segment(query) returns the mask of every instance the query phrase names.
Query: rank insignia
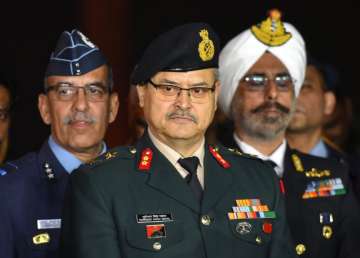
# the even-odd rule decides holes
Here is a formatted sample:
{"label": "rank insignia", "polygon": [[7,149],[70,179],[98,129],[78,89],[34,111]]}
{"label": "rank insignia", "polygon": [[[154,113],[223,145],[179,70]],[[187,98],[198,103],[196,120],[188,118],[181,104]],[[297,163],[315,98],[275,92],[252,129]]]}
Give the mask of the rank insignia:
{"label": "rank insignia", "polygon": [[147,148],[143,150],[138,167],[140,171],[141,170],[148,170],[150,169],[152,160],[153,154],[152,150],[149,148]]}
{"label": "rank insignia", "polygon": [[251,232],[252,226],[250,223],[246,222],[239,222],[236,226],[236,230],[239,234],[243,235],[248,234]]}
{"label": "rank insignia", "polygon": [[199,44],[198,49],[201,60],[205,62],[205,61],[209,61],[213,58],[215,53],[215,49],[213,41],[210,39],[209,38],[209,34],[207,30],[205,29],[204,29],[200,31],[199,34],[202,40]]}
{"label": "rank insignia", "polygon": [[166,237],[166,233],[165,226],[164,224],[155,224],[153,225],[146,225],[146,235],[148,239],[164,238]]}
{"label": "rank insignia", "polygon": [[334,196],[347,194],[346,193],[346,191],[342,182],[341,178],[335,178],[331,179],[327,179],[318,181],[313,181],[309,182],[305,191],[303,194],[302,198],[305,199]]}
{"label": "rank insignia", "polygon": [[107,152],[105,155],[105,159],[108,160],[113,158],[117,156],[117,152],[113,151],[115,152]]}
{"label": "rank insignia", "polygon": [[330,239],[332,237],[333,231],[331,227],[329,226],[323,226],[322,230],[322,234],[325,239]]}
{"label": "rank insignia", "polygon": [[331,176],[331,172],[328,170],[318,170],[314,168],[313,167],[310,171],[306,171],[305,173],[306,177],[318,177],[318,178]]}
{"label": "rank insignia", "polygon": [[47,162],[45,162],[43,166],[43,168],[47,177],[50,181],[53,181],[55,179],[55,175],[52,168],[51,168],[49,163]]}
{"label": "rank insignia", "polygon": [[33,238],[33,243],[36,245],[45,244],[50,242],[50,237],[48,233],[43,233],[41,234],[35,235]]}
{"label": "rank insignia", "polygon": [[292,34],[286,31],[284,26],[281,20],[281,13],[278,9],[274,9],[269,11],[269,17],[264,21],[257,25],[251,26],[251,31],[258,40],[264,44],[272,47],[276,46],[280,46],[286,43],[292,36]]}
{"label": "rank insignia", "polygon": [[334,220],[333,215],[332,213],[327,212],[323,212],[319,214],[320,225],[321,224],[329,224],[333,223]]}
{"label": "rank insignia", "polygon": [[229,220],[248,219],[256,219],[261,218],[263,219],[268,218],[272,219],[276,218],[276,215],[274,211],[270,211],[267,205],[262,205],[259,199],[238,199],[240,200],[236,200],[236,202],[237,206],[232,207],[232,212],[229,212],[228,215]]}
{"label": "rank insignia", "polygon": [[298,155],[294,154],[291,155],[291,156],[293,164],[297,172],[304,172],[304,170],[301,160]]}
{"label": "rank insignia", "polygon": [[223,157],[219,154],[217,149],[211,146],[209,146],[209,148],[210,152],[217,161],[222,167],[228,169],[226,168],[230,168],[230,165],[228,161],[227,163],[227,161],[223,159]]}

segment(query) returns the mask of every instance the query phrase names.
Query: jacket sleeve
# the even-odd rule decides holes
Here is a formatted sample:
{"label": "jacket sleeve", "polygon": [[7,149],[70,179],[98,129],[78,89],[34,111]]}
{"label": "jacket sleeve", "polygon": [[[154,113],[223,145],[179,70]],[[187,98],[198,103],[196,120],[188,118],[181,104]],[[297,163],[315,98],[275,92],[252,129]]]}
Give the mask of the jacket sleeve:
{"label": "jacket sleeve", "polygon": [[[360,231],[360,211],[359,204],[351,188],[350,183],[347,176],[343,176],[344,182],[347,192],[341,204],[340,211],[341,212],[340,219],[340,230],[339,235],[340,243],[339,258],[356,258],[360,257],[359,233]],[[342,175],[348,175],[346,170]]]}
{"label": "jacket sleeve", "polygon": [[6,185],[3,184],[7,182],[4,182],[3,178],[0,178],[0,257],[4,257],[11,258],[15,257],[14,242],[14,238],[11,220],[11,217],[9,213],[10,211],[8,205],[7,199],[5,195],[6,193],[7,195]]}
{"label": "jacket sleeve", "polygon": [[92,180],[91,175],[92,171],[85,171],[79,170],[74,172],[71,177],[68,189],[66,193],[63,214],[63,224],[61,236],[61,258],[121,258],[119,244],[116,233],[116,229],[112,218],[111,209],[104,200],[103,194],[96,186]]}
{"label": "jacket sleeve", "polygon": [[298,256],[295,253],[294,246],[291,235],[289,227],[287,222],[285,206],[284,195],[280,190],[280,181],[278,177],[274,175],[275,193],[275,211],[277,215],[276,221],[274,229],[270,253],[269,257],[274,258],[280,258],[278,257],[287,258],[293,258]]}

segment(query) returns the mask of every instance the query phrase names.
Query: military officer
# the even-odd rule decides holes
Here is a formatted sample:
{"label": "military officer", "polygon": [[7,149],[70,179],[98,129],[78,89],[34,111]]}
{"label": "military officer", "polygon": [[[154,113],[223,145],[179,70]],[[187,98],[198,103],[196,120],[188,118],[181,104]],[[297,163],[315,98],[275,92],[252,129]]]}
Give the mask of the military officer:
{"label": "military officer", "polygon": [[43,121],[51,126],[51,135],[38,152],[28,154],[17,160],[6,163],[1,169],[0,186],[0,219],[1,223],[0,238],[0,257],[7,258],[58,258],[58,250],[61,221],[61,213],[65,190],[70,173],[82,163],[92,160],[100,154],[106,152],[106,146],[103,140],[108,124],[114,120],[118,109],[118,98],[116,93],[112,93],[112,79],[110,67],[107,63],[105,58],[96,46],[78,30],[63,32],[51,57],[46,71],[44,93],[39,95],[38,106]]}
{"label": "military officer", "polygon": [[223,89],[219,98],[221,108],[234,123],[234,132],[222,139],[225,145],[238,148],[247,153],[253,154],[265,160],[270,160],[279,177],[285,197],[286,209],[290,228],[295,244],[294,248],[300,257],[319,257],[324,258],[347,257],[360,257],[359,246],[357,236],[360,231],[359,218],[359,209],[350,188],[346,169],[339,163],[301,153],[288,147],[285,138],[285,131],[294,112],[296,99],[303,83],[306,63],[305,44],[299,32],[290,24],[281,22],[281,13],[277,10],[272,10],[266,20],[241,33],[229,42],[220,53],[219,62],[220,79]]}
{"label": "military officer", "polygon": [[90,258],[101,257],[164,257],[168,258],[183,257],[192,258],[205,257],[209,258],[230,257],[294,257],[283,208],[283,200],[275,173],[269,165],[262,161],[219,146],[210,146],[205,142],[204,134],[213,118],[220,87],[217,77],[219,42],[218,37],[209,25],[202,23],[190,23],[175,28],[161,35],[150,44],[132,74],[132,84],[136,85],[141,106],[148,126],[144,135],[133,147],[119,147],[110,151],[90,165],[83,166],[71,176],[70,199],[65,205],[67,212],[64,220],[62,257]]}

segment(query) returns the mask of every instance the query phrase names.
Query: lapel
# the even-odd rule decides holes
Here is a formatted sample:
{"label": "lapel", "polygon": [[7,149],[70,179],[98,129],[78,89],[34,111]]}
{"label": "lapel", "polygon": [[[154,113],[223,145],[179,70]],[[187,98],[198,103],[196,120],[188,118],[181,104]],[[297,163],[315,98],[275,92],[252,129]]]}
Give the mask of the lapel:
{"label": "lapel", "polygon": [[49,181],[53,180],[49,179],[45,170],[45,163],[49,164],[49,166],[51,169],[54,175],[54,181],[68,176],[68,174],[64,168],[57,159],[55,155],[53,153],[48,144],[47,140],[42,146],[38,154],[37,160],[38,170],[40,173],[40,178],[43,178]]}
{"label": "lapel", "polygon": [[[147,173],[149,177],[146,183],[151,187],[165,194],[186,206],[194,211],[194,212],[199,213],[200,211],[200,204],[196,201],[194,196],[186,182],[167,159],[154,145],[146,132],[143,137],[139,141],[137,147],[138,151],[136,161],[136,166],[139,173]],[[142,152],[149,147],[152,151],[152,159],[151,164],[148,170],[140,170],[138,165],[141,159]]]}
{"label": "lapel", "polygon": [[202,204],[202,212],[207,213],[220,199],[229,190],[231,185],[233,182],[233,178],[232,173],[234,173],[231,168],[223,168],[209,151],[209,146],[205,145],[206,147],[204,161],[204,184],[205,186],[203,199]]}
{"label": "lapel", "polygon": [[286,194],[287,195],[291,194],[293,196],[301,199],[307,185],[307,180],[304,174],[306,172],[297,172],[291,157],[293,154],[297,155],[300,159],[304,169],[305,170],[307,169],[301,154],[295,150],[291,149],[287,144],[285,155],[284,174],[283,178],[286,189],[291,189],[291,191],[287,191]]}

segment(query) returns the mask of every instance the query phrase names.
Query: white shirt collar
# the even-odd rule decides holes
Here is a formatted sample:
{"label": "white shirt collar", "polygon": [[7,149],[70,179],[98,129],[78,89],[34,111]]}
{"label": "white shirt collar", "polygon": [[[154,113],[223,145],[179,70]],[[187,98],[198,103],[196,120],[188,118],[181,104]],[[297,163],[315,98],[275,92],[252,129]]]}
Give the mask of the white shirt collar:
{"label": "white shirt collar", "polygon": [[241,150],[245,153],[252,154],[250,155],[255,155],[259,158],[263,160],[269,160],[273,161],[276,165],[275,170],[278,176],[282,178],[284,171],[284,163],[286,148],[287,144],[285,138],[279,147],[270,155],[268,156],[261,153],[253,147],[243,141],[234,133],[233,137],[235,141]]}

